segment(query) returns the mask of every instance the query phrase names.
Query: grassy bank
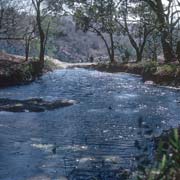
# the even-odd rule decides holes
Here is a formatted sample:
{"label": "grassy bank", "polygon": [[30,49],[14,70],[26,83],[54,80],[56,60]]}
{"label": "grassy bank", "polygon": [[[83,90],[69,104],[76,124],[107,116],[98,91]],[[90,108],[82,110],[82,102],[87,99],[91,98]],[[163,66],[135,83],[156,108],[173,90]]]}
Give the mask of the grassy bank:
{"label": "grassy bank", "polygon": [[[96,63],[67,63],[59,61],[59,60],[48,57],[46,57],[44,66],[43,73],[57,69],[68,68],[73,68],[77,67],[80,68],[91,68],[100,71],[115,73],[118,72],[123,72],[141,75],[144,81],[152,81],[157,84],[161,85],[170,86],[180,87],[180,64],[159,64],[154,61],[143,62],[139,63],[125,63],[127,64],[117,63],[113,64],[105,63],[100,64]],[[30,82],[40,75],[38,59],[31,58],[28,62],[24,61],[25,57],[0,53],[0,87],[4,86],[20,84]]]}
{"label": "grassy bank", "polygon": [[40,68],[40,65],[38,59],[32,58],[29,59],[29,61],[25,61],[23,56],[20,56],[12,55],[4,53],[0,53],[0,87],[4,87],[13,85],[24,84],[31,82],[44,73],[49,71],[53,71],[55,69],[60,68],[60,67],[56,65],[53,61],[48,58],[45,59],[45,65],[44,63],[43,73]]}
{"label": "grassy bank", "polygon": [[172,86],[176,86],[176,87],[180,86],[180,65],[170,64],[158,64],[158,63],[153,61],[149,61],[149,62],[136,63],[118,64],[120,63],[112,64],[100,64],[92,66],[92,68],[96,69],[96,70],[114,73],[119,72],[125,72],[135,74],[142,75],[144,81],[152,81],[157,84],[161,85]]}
{"label": "grassy bank", "polygon": [[17,63],[10,61],[5,60],[0,62],[0,85],[1,87],[13,85],[24,83],[27,83],[32,81],[39,75],[39,71],[38,66],[39,66],[38,62],[34,61],[19,63]]}

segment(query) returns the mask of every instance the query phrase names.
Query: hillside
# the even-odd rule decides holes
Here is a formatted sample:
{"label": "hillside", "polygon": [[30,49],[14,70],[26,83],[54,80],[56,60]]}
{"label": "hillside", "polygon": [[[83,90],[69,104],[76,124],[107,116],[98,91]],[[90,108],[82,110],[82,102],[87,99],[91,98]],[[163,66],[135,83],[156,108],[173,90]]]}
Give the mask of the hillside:
{"label": "hillside", "polygon": [[[76,28],[76,25],[71,16],[67,16],[60,19],[54,19],[54,21],[51,25],[48,40],[46,51],[46,55],[66,62],[74,62],[76,63],[81,62],[85,62],[89,61],[92,56],[95,61],[100,61],[107,60],[107,51],[103,41],[97,34],[90,32],[86,33]],[[24,42],[13,40],[15,41],[0,41],[0,49],[10,54],[14,54],[24,56]],[[123,54],[123,50],[127,48],[127,49],[131,50],[131,54],[133,54],[133,50],[129,43],[126,37],[117,37],[116,39],[121,45],[120,49],[116,49],[116,55],[119,60]],[[38,50],[37,52],[38,43],[35,39],[32,43],[32,47],[30,51],[30,56],[38,56]]]}

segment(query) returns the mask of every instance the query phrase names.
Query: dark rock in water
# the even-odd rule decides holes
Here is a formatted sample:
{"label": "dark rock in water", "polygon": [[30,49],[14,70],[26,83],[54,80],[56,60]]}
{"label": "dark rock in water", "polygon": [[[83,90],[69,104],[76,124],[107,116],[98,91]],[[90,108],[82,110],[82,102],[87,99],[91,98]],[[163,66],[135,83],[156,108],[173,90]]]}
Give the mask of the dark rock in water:
{"label": "dark rock in water", "polygon": [[134,145],[136,148],[141,149],[141,148],[140,144],[138,140],[135,140]]}
{"label": "dark rock in water", "polygon": [[57,144],[55,143],[52,149],[52,153],[55,154],[56,154],[57,150]]}
{"label": "dark rock in water", "polygon": [[70,106],[76,103],[75,101],[71,100],[62,100],[50,101],[46,101],[40,98],[34,98],[32,99],[24,100],[20,100],[4,99],[0,99],[0,111],[17,112],[43,112],[47,110],[51,110],[64,107]]}
{"label": "dark rock in water", "polygon": [[153,134],[153,130],[148,130],[144,132],[146,133],[144,134],[148,135],[152,135]]}
{"label": "dark rock in water", "polygon": [[112,110],[112,107],[110,106],[107,108],[110,110]]}

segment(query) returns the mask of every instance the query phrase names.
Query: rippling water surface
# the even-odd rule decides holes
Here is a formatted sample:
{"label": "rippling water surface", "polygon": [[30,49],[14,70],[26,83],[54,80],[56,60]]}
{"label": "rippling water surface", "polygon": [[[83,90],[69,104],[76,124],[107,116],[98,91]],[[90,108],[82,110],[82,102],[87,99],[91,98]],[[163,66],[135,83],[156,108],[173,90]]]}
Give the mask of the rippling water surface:
{"label": "rippling water surface", "polygon": [[0,90],[0,98],[25,99],[35,97],[41,97],[48,100],[61,99],[72,99],[78,101],[76,105],[69,107],[41,113],[16,113],[0,112],[0,179],[5,180],[34,180],[38,178],[44,180],[57,180],[67,177],[70,179],[81,180],[92,179],[94,176],[100,179],[115,180],[121,168],[126,169],[134,170],[137,162],[135,157],[141,153],[138,146],[147,146],[148,155],[151,157],[153,152],[153,144],[152,137],[161,134],[163,130],[166,130],[172,127],[177,127],[180,122],[180,91],[152,86],[144,85],[141,81],[140,77],[127,74],[113,74],[81,69],[75,69],[73,70],[61,70],[46,74],[39,80],[29,85],[6,88]]}

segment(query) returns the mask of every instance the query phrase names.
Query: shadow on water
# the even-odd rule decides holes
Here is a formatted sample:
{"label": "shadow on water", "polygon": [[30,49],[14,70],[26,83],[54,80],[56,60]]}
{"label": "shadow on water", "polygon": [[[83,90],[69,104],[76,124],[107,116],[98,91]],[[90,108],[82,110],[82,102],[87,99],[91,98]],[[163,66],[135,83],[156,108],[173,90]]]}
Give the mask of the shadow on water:
{"label": "shadow on water", "polygon": [[153,137],[159,135],[165,130],[178,126],[180,119],[180,106],[178,102],[180,98],[180,93],[179,91],[145,85],[141,81],[140,77],[122,73],[116,74],[104,73],[80,69],[74,70],[62,70],[47,74],[37,81],[29,85],[13,87],[0,90],[0,98],[19,99],[40,98],[50,101],[60,99],[71,99],[80,103],[63,109],[58,109],[37,113],[28,112],[20,113],[16,113],[0,112],[0,179],[5,180],[44,180],[48,179],[52,180],[61,179],[84,180],[88,179],[107,180],[125,179],[131,173],[142,165],[150,163],[153,159],[154,146]]}

